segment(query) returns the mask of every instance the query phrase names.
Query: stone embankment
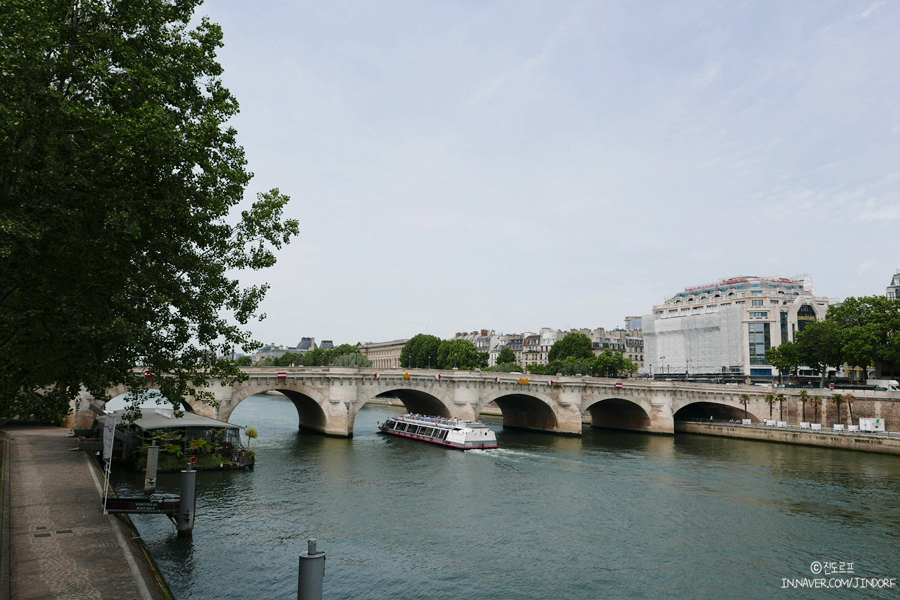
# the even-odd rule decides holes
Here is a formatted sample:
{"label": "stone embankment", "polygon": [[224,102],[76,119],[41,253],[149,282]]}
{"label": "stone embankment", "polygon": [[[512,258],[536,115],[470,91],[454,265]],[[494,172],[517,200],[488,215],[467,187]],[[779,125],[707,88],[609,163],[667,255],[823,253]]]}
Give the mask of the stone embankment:
{"label": "stone embankment", "polygon": [[714,421],[675,421],[675,433],[689,433],[763,441],[796,444],[883,453],[900,455],[900,433],[835,431],[834,429],[822,429],[814,430],[797,427],[781,427],[758,424],[744,425],[730,422]]}

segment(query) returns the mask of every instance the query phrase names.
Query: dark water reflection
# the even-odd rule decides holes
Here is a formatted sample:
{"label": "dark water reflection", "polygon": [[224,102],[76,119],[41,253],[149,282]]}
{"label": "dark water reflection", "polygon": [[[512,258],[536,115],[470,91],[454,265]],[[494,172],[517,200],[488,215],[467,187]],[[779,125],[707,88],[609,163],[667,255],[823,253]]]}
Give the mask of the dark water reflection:
{"label": "dark water reflection", "polygon": [[[231,421],[256,427],[257,468],[252,472],[202,473],[198,476],[198,515],[193,538],[179,539],[166,519],[152,516],[135,519],[178,598],[296,598],[297,556],[311,536],[327,554],[325,598],[482,598],[487,599],[896,597],[898,591],[782,589],[782,578],[811,578],[812,561],[853,561],[856,577],[900,577],[897,533],[900,528],[900,461],[889,456],[686,435],[667,437],[589,429],[581,439],[502,429],[501,421],[488,419],[502,446],[499,450],[459,452],[376,434],[376,424],[397,409],[370,406],[357,415],[354,439],[345,440],[298,432],[295,407],[279,397],[261,396],[248,399],[235,412]],[[119,474],[119,490],[141,486],[140,475]],[[176,490],[178,477],[160,476],[160,490]]]}

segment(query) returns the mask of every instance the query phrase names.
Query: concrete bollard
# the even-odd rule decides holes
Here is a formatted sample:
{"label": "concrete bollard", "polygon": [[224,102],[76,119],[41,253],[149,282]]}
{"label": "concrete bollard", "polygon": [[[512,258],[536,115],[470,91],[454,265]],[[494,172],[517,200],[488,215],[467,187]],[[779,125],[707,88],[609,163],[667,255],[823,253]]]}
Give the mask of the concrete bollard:
{"label": "concrete bollard", "polygon": [[154,492],[156,488],[158,465],[159,447],[154,439],[152,444],[148,449],[144,487],[144,491],[148,493]]}
{"label": "concrete bollard", "polygon": [[189,463],[187,470],[181,470],[181,478],[180,503],[177,518],[177,531],[179,536],[184,535],[192,535],[192,531],[194,524],[196,497],[195,491],[196,487],[196,471],[192,470],[191,466]]}
{"label": "concrete bollard", "polygon": [[298,600],[322,600],[325,563],[325,553],[316,551],[317,539],[308,539],[308,552],[301,552],[299,556]]}

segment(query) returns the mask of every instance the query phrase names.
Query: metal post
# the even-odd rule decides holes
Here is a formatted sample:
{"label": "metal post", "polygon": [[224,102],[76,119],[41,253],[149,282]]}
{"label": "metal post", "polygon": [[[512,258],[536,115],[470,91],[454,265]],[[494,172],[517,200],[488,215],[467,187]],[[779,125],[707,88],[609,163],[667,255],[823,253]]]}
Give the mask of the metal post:
{"label": "metal post", "polygon": [[322,600],[325,563],[325,553],[316,551],[317,539],[308,539],[308,552],[301,552],[299,556],[298,600]]}
{"label": "metal post", "polygon": [[148,449],[144,487],[144,491],[150,493],[155,491],[156,487],[158,465],[159,447],[154,439],[152,444]]}
{"label": "metal post", "polygon": [[181,470],[181,492],[179,509],[177,515],[177,531],[179,536],[184,535],[191,535],[194,523],[196,498],[195,494],[196,482],[196,471],[193,471],[189,462],[187,470]]}

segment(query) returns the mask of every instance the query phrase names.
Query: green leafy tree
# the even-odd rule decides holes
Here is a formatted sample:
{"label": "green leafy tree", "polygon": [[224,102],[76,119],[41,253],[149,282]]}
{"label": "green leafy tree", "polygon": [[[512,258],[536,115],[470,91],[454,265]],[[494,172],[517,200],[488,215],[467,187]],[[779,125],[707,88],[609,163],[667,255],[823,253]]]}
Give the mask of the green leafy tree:
{"label": "green leafy tree", "polygon": [[498,354],[497,363],[500,364],[516,363],[516,359],[515,352],[507,346],[502,348]]}
{"label": "green leafy tree", "polygon": [[750,398],[749,394],[744,393],[739,395],[740,401],[744,407],[744,419],[748,418],[747,408]]}
{"label": "green leafy tree", "polygon": [[235,360],[235,364],[240,367],[241,366],[252,366],[252,360],[250,356],[244,355],[239,357]]}
{"label": "green leafy tree", "polygon": [[401,351],[400,358],[400,363],[402,367],[411,368],[438,368],[438,350],[441,344],[440,338],[426,334],[417,334],[406,343]]}
{"label": "green leafy tree", "polygon": [[860,367],[865,374],[867,368],[874,366],[879,372],[887,365],[894,366],[900,364],[900,300],[887,298],[883,296],[859,297],[846,298],[841,304],[830,306],[827,315],[826,320],[834,324],[840,332],[842,354],[848,365]]}
{"label": "green leafy tree", "polygon": [[244,376],[230,357],[234,347],[250,351],[258,346],[243,327],[254,316],[268,286],[240,287],[234,272],[273,266],[276,251],[298,233],[298,222],[281,218],[288,198],[273,188],[239,214],[233,214],[251,177],[234,129],[225,124],[238,110],[237,102],[221,84],[216,52],[223,42],[220,28],[206,20],[193,21],[193,11],[201,0],[108,2],[104,0],[6,0],[0,9],[0,333],[0,417],[20,416],[58,422],[82,386],[101,399],[109,387],[123,383],[140,403],[146,383],[136,365],[156,373],[153,383],[175,404],[188,394],[212,402],[212,395],[199,392],[210,376],[233,380]]}
{"label": "green leafy tree", "polygon": [[286,353],[279,357],[273,359],[273,366],[294,366],[303,365],[304,356],[299,353],[286,352]]}
{"label": "green leafy tree", "polygon": [[802,363],[802,358],[799,346],[796,343],[788,341],[766,351],[765,356],[767,363],[779,369],[779,377],[782,382],[785,371],[795,376]]}
{"label": "green leafy tree", "polygon": [[359,350],[356,346],[349,344],[344,343],[338,346],[333,349],[332,354],[332,359],[336,358],[340,356],[357,354]]}
{"label": "green leafy tree", "polygon": [[471,369],[477,366],[479,362],[479,353],[476,346],[471,340],[460,339],[448,340],[442,342],[438,348],[437,367],[443,369],[451,369],[455,368],[464,369]]}
{"label": "green leafy tree", "polygon": [[779,393],[775,395],[775,399],[779,404],[779,420],[784,422],[783,411],[783,405],[786,398],[785,394]]}
{"label": "green leafy tree", "polygon": [[827,372],[829,367],[837,368],[843,363],[842,344],[842,337],[839,327],[835,322],[826,320],[808,324],[804,330],[797,335],[797,342],[803,363],[815,368],[821,374],[820,387],[824,387]]}
{"label": "green leafy tree", "polygon": [[[533,363],[526,366],[526,370],[528,373],[542,375],[554,375],[561,372],[560,369],[560,361],[555,361],[547,364]],[[510,367],[510,371],[518,371],[522,368],[516,363],[509,363]]]}
{"label": "green leafy tree", "polygon": [[568,334],[561,340],[555,342],[548,352],[548,361],[561,361],[571,357],[587,359],[594,356],[591,340],[587,335],[580,333],[573,332]]}
{"label": "green leafy tree", "polygon": [[331,364],[331,351],[320,348],[315,348],[308,351],[303,355],[303,366],[325,366]]}
{"label": "green leafy tree", "polygon": [[625,358],[623,354],[606,349],[594,359],[594,374],[607,377],[616,377],[620,375],[632,375],[638,372],[638,367],[631,359]]}
{"label": "green leafy tree", "polygon": [[357,351],[350,353],[346,353],[336,354],[332,360],[332,365],[340,367],[372,367],[372,361],[367,357],[361,354]]}
{"label": "green leafy tree", "polygon": [[587,358],[579,358],[571,356],[556,363],[556,372],[566,376],[581,375],[592,375],[596,373],[596,369],[597,363],[595,357]]}

